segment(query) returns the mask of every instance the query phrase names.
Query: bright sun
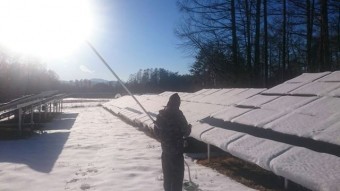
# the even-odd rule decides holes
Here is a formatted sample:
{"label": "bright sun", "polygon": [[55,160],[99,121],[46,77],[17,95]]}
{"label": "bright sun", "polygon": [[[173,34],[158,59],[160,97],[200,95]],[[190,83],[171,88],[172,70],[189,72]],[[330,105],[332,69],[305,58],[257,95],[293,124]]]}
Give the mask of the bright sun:
{"label": "bright sun", "polygon": [[0,0],[0,45],[25,54],[31,54],[45,58],[51,58],[60,56],[71,53],[75,49],[86,39],[89,38],[92,28],[93,20],[93,16],[91,13],[91,6],[89,0],[28,0]]}

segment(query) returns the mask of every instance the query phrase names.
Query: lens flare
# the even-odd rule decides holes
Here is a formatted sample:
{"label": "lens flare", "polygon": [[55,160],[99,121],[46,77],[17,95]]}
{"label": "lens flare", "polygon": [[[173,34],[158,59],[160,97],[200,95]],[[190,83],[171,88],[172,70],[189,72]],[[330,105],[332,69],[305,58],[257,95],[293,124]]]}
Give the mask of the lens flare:
{"label": "lens flare", "polygon": [[91,5],[89,0],[10,0],[0,0],[0,24],[1,28],[0,33],[0,45],[20,53],[33,55],[45,58],[57,57],[72,53],[84,40],[89,38],[93,29],[94,18],[92,14]]}

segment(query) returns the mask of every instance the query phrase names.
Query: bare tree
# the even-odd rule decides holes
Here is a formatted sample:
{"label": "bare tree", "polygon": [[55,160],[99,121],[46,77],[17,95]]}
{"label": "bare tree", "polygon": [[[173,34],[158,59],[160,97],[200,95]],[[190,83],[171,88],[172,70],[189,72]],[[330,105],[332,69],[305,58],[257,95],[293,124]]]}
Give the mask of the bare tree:
{"label": "bare tree", "polygon": [[321,11],[320,15],[321,21],[320,41],[320,60],[321,66],[320,70],[323,71],[327,71],[331,70],[330,56],[329,51],[329,40],[328,21],[328,7],[327,5],[328,1],[326,0],[320,0],[321,7]]}

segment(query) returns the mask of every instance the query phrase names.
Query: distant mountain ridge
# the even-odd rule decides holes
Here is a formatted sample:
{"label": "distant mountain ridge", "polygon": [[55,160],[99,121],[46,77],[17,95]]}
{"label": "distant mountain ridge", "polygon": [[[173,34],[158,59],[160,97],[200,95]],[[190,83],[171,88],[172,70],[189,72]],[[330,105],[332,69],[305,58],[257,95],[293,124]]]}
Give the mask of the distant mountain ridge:
{"label": "distant mountain ridge", "polygon": [[[99,83],[110,84],[114,84],[112,85],[119,83],[116,81],[110,81],[98,78],[94,78],[90,79],[81,79],[77,81],[86,80],[87,80],[91,81],[92,85],[99,84]],[[61,82],[66,83],[74,83],[76,81],[78,80],[71,80],[67,81],[65,80],[61,80]]]}

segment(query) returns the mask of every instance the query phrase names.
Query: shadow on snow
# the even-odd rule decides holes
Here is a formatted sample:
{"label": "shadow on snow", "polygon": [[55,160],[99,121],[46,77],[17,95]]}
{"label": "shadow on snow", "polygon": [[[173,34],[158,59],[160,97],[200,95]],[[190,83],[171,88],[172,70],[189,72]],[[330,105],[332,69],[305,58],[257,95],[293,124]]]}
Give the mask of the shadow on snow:
{"label": "shadow on snow", "polygon": [[[66,142],[69,136],[70,132],[60,131],[55,131],[50,133],[45,131],[41,134],[37,134],[33,136],[26,139],[4,141],[0,141],[0,162],[16,163],[21,164],[25,164],[34,170],[45,173],[49,173],[52,169]],[[47,124],[43,128],[43,130],[70,130],[74,123],[78,114],[70,113],[61,114],[58,118]]]}

